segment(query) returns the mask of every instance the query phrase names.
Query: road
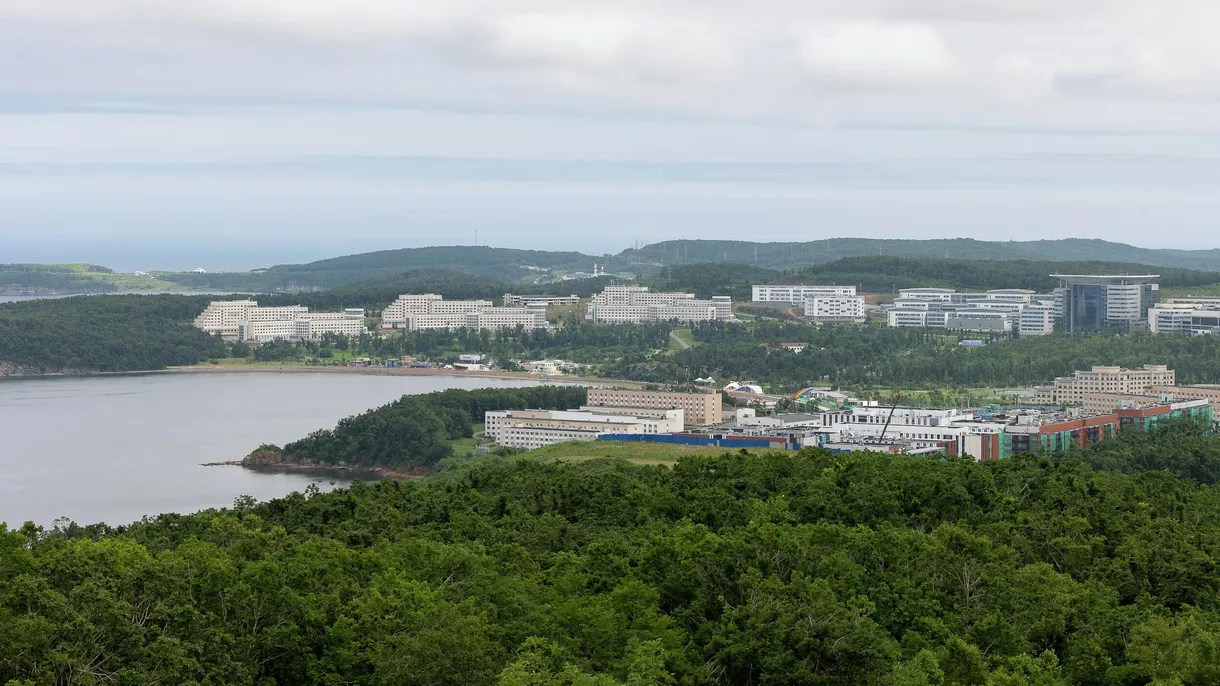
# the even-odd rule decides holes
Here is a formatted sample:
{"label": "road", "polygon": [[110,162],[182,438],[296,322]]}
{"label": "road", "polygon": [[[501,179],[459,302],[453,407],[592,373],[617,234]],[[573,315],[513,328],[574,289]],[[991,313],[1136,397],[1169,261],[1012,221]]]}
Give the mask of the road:
{"label": "road", "polygon": [[671,331],[669,335],[673,341],[677,342],[682,349],[688,349],[692,347],[691,344],[678,335],[676,331]]}

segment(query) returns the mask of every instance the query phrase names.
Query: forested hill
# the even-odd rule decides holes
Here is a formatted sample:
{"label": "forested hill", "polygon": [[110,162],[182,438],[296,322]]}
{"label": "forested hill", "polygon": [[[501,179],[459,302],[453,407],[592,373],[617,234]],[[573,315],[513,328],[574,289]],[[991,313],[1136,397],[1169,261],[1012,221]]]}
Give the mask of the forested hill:
{"label": "forested hill", "polygon": [[774,269],[789,269],[834,261],[846,257],[869,256],[979,260],[1086,261],[1120,262],[1220,272],[1220,249],[1201,250],[1150,249],[1093,239],[1075,239],[993,242],[962,238],[949,239],[899,240],[859,238],[830,238],[805,242],[782,242],[760,243],[743,241],[689,240],[666,241],[624,251],[616,257],[625,261],[663,264],[716,263],[744,264]]}
{"label": "forested hill", "polygon": [[327,289],[358,281],[394,276],[415,269],[437,269],[454,271],[508,283],[527,281],[544,273],[535,269],[591,272],[594,264],[602,259],[580,253],[520,250],[479,246],[437,246],[429,247],[379,251],[332,258],[305,264],[275,266],[251,272],[213,273],[204,274],[186,273],[162,274],[163,278],[194,288],[248,292],[275,292],[287,290]]}
{"label": "forested hill", "polygon": [[[1123,686],[1220,684],[1220,490],[1158,472],[1093,471],[1085,462],[1021,457],[990,463],[807,451],[800,453],[682,458],[673,469],[597,461],[575,464],[487,460],[420,482],[386,481],[255,504],[242,499],[234,509],[153,518],[124,529],[67,525],[53,531],[0,529],[0,684],[310,684],[484,686],[643,686],[741,684],[844,686]],[[1150,457],[1199,447],[1170,433],[1103,443],[1119,455]]]}

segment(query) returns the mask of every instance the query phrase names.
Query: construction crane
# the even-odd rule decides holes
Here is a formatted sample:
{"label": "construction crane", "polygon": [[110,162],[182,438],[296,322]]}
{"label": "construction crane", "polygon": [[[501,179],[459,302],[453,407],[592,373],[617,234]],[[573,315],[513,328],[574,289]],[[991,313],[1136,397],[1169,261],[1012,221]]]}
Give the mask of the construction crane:
{"label": "construction crane", "polygon": [[896,391],[894,402],[891,407],[881,434],[878,439],[878,442],[883,441],[888,430],[888,429],[901,398],[901,391]]}

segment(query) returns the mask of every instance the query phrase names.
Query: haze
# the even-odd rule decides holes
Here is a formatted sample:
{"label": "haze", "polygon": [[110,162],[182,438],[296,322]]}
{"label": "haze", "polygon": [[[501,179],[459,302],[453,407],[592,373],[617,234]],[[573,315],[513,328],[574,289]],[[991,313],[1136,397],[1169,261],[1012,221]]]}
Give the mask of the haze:
{"label": "haze", "polygon": [[476,242],[500,246],[613,252],[634,243],[685,237],[807,240],[829,236],[1030,238],[1097,237],[1151,247],[1217,248],[1220,99],[1220,6],[1200,0],[951,0],[565,1],[200,0],[187,4],[140,0],[0,0],[0,261],[91,261],[122,269],[182,268],[239,269],[384,248]]}

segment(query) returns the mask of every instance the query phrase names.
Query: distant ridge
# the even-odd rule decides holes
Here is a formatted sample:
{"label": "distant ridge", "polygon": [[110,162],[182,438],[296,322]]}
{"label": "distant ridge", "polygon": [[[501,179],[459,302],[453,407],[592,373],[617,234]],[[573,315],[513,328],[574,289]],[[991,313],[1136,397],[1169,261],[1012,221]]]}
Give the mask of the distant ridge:
{"label": "distant ridge", "polygon": [[1025,241],[983,241],[967,238],[914,240],[854,238],[834,238],[802,242],[757,243],[748,241],[684,240],[666,241],[624,251],[616,257],[630,261],[663,264],[722,263],[746,264],[774,269],[787,269],[824,263],[848,257],[876,256],[978,260],[1086,261],[1119,262],[1220,272],[1220,249],[1192,250],[1142,248],[1098,239],[1069,239]]}

